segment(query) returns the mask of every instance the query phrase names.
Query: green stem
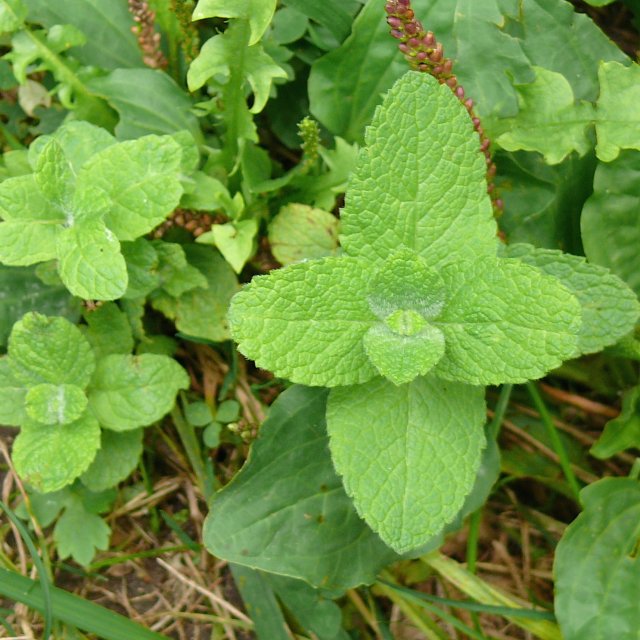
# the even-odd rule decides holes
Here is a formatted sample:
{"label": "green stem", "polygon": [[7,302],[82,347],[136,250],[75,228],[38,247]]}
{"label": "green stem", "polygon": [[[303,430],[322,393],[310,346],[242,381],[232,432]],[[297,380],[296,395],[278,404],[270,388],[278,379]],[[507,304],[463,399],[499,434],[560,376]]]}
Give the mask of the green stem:
{"label": "green stem", "polygon": [[540,394],[536,385],[532,382],[527,382],[527,389],[546,429],[548,435],[552,446],[559,459],[561,467],[573,495],[577,502],[579,502],[580,486],[574,473],[564,445],[556,428],[550,413]]}
{"label": "green stem", "polygon": [[487,437],[496,440],[498,435],[507,410],[513,388],[513,384],[504,384],[501,388],[494,412],[494,416],[487,429]]}

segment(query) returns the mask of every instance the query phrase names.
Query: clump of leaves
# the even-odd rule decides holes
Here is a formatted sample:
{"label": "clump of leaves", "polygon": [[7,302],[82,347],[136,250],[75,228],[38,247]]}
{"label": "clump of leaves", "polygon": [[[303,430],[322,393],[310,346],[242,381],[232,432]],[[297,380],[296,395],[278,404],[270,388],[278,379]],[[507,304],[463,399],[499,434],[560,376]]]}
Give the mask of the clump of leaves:
{"label": "clump of leaves", "polygon": [[[455,516],[472,487],[484,445],[484,385],[523,381],[540,377],[569,358],[605,347],[631,331],[640,312],[636,296],[623,282],[605,270],[559,252],[548,253],[531,247],[502,254],[485,181],[486,165],[472,120],[450,89],[431,78],[411,71],[397,81],[376,113],[349,185],[341,222],[343,256],[306,261],[255,279],[232,300],[230,326],[241,351],[262,367],[300,384],[331,387],[327,408],[327,424],[333,461],[359,513],[387,544],[401,553],[421,546]],[[603,294],[615,304],[606,310],[598,305]]]}

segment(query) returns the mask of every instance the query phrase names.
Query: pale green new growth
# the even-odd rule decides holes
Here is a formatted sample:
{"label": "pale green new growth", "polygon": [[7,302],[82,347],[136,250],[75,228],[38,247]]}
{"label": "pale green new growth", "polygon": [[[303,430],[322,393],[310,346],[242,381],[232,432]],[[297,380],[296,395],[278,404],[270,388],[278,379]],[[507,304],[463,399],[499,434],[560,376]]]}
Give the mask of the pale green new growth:
{"label": "pale green new growth", "polygon": [[346,488],[364,519],[392,547],[401,552],[424,544],[454,518],[473,482],[484,440],[480,426],[484,420],[483,385],[520,382],[541,377],[567,359],[612,343],[632,328],[640,309],[631,290],[609,273],[558,253],[515,249],[499,258],[496,228],[486,190],[486,164],[466,109],[448,88],[426,74],[409,73],[396,82],[377,111],[349,186],[341,221],[341,239],[346,255],[297,263],[255,279],[233,299],[229,318],[239,349],[259,365],[300,384],[332,386],[327,417],[332,456]]}
{"label": "pale green new growth", "polygon": [[87,406],[87,399],[82,389],[74,385],[66,384],[57,385],[45,383],[31,388],[27,393],[25,399],[25,406],[27,414],[34,421],[46,425],[67,424],[80,418]]}
{"label": "pale green new growth", "polygon": [[7,265],[28,265],[57,258],[60,277],[71,293],[81,298],[109,300],[124,296],[128,283],[127,269],[119,241],[133,240],[153,229],[176,207],[183,191],[180,183],[182,148],[173,137],[151,135],[120,143],[102,129],[86,123],[73,122],[58,129],[54,135],[41,137],[32,146],[28,156],[35,173],[5,180],[0,185],[0,260]]}

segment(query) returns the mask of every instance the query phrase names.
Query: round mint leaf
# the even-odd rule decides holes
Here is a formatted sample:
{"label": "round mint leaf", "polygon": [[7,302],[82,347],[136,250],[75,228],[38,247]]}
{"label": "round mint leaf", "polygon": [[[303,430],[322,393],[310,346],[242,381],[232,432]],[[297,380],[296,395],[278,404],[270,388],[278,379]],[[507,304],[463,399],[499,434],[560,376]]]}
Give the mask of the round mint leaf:
{"label": "round mint leaf", "polygon": [[66,384],[56,385],[48,383],[44,383],[31,388],[26,394],[26,411],[30,418],[39,423],[47,425],[67,424],[80,418],[87,406],[87,398],[82,389],[74,385]]}
{"label": "round mint leaf", "polygon": [[[395,330],[389,323],[410,322],[416,327],[416,313],[426,319],[437,317],[444,306],[446,297],[446,287],[438,272],[427,265],[426,261],[411,250],[403,250],[396,253],[385,262],[368,285],[367,300],[373,313]],[[405,312],[398,316],[397,311]],[[393,319],[387,320],[392,315]]]}
{"label": "round mint leaf", "polygon": [[[400,331],[395,331],[387,324],[382,324],[372,327],[364,337],[364,344],[367,355],[380,374],[397,385],[410,382],[419,375],[425,375],[443,356],[445,349],[445,342],[443,333],[438,329],[427,324],[423,317],[416,314],[417,318],[411,330],[419,326],[419,332],[407,333],[401,333],[407,330],[407,323],[399,326]],[[398,314],[405,315],[412,312],[399,311],[391,316]]]}
{"label": "round mint leaf", "polygon": [[71,483],[89,467],[100,446],[100,428],[98,422],[89,412],[85,412],[81,418],[71,423],[57,426],[43,425],[33,422],[25,422],[13,445],[12,458],[18,473],[22,479],[30,484],[38,491],[44,493],[56,491]]}
{"label": "round mint leaf", "polygon": [[28,313],[14,325],[8,341],[8,353],[11,372],[15,379],[29,386],[45,383],[56,385],[70,384],[85,389],[95,368],[94,355],[88,342],[77,327],[63,317],[49,317],[35,313]]}

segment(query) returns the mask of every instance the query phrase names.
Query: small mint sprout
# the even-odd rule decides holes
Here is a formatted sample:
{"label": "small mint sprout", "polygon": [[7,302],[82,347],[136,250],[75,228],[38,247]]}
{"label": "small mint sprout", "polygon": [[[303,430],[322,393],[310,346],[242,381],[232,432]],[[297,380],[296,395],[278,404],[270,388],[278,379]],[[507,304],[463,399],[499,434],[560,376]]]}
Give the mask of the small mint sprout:
{"label": "small mint sprout", "polygon": [[417,312],[411,309],[398,309],[387,317],[385,321],[386,326],[395,333],[401,336],[411,337],[417,334],[426,326],[427,322],[424,317]]}

